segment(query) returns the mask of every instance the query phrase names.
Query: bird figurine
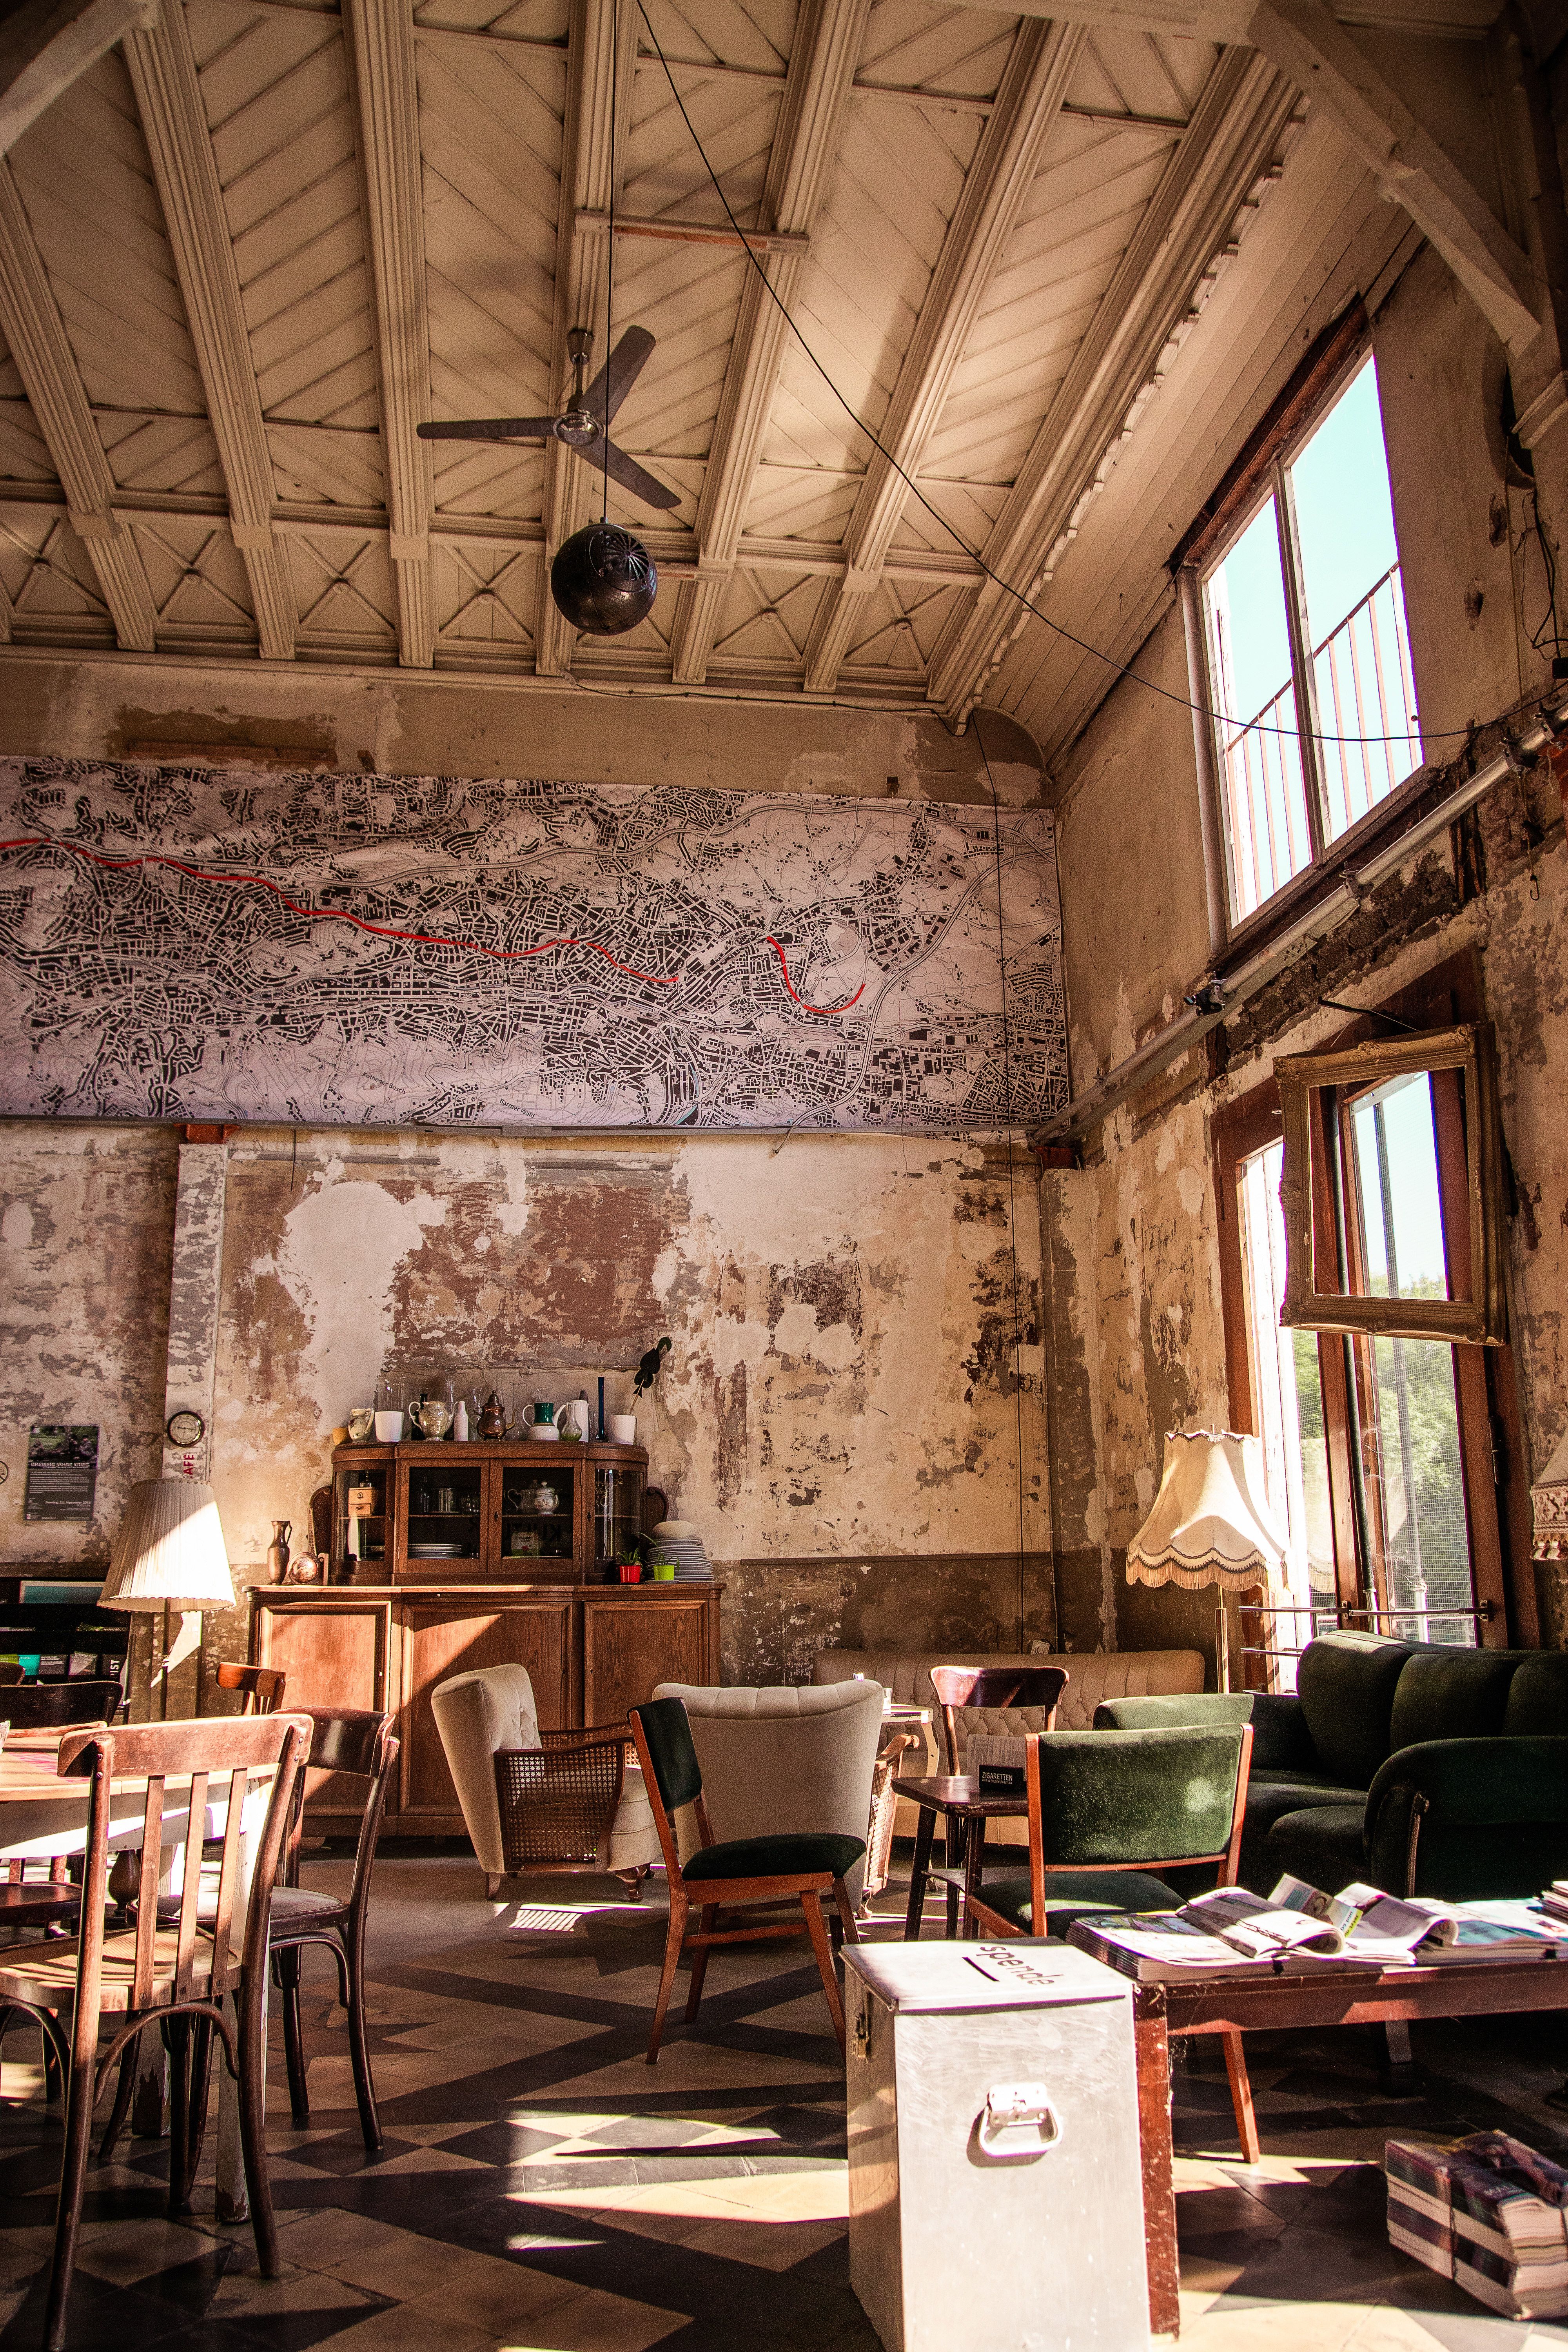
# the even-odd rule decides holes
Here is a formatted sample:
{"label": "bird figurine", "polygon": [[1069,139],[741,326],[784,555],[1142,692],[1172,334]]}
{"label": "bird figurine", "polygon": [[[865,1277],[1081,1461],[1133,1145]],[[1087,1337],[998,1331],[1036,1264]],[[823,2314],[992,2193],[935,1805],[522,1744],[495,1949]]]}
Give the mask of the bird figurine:
{"label": "bird figurine", "polygon": [[671,1348],[671,1339],[668,1335],[661,1338],[655,1347],[649,1349],[641,1358],[635,1375],[634,1385],[635,1391],[639,1397],[651,1388],[658,1376],[665,1357]]}

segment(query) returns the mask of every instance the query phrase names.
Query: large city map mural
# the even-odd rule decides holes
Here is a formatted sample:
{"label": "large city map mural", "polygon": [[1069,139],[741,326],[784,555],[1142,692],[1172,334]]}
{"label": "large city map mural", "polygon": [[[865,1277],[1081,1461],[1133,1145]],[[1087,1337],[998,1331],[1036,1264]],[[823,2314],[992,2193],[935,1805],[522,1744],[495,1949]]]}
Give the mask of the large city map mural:
{"label": "large city map mural", "polygon": [[1067,1098],[1056,845],[1050,812],[672,787],[153,767],[39,759],[0,761],[0,1113],[238,1122],[733,1129],[789,1127],[937,1132],[1039,1120]]}

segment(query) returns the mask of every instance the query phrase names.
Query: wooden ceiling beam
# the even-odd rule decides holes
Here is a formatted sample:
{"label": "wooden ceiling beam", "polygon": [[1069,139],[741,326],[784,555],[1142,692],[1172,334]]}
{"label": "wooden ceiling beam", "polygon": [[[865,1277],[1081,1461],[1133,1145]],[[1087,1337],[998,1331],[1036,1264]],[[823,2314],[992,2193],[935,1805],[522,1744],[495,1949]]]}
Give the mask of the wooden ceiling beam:
{"label": "wooden ceiling beam", "polygon": [[844,539],[847,570],[820,603],[805,651],[807,689],[832,694],[867,599],[879,584],[884,562],[988,289],[1030,193],[1043,152],[1089,37],[1085,27],[1026,19],[1017,34],[993,109],[952,219],[879,436],[882,447],[873,448]]}
{"label": "wooden ceiling beam", "polygon": [[1301,102],[1285,77],[1256,53],[1232,48],[1222,55],[1046,415],[982,553],[992,578],[959,600],[934,647],[930,671],[931,698],[958,729],[1029,617],[1001,581],[1034,601],[1132,425],[1133,412],[1155,384],[1171,339],[1193,318],[1203,276],[1234,242],[1238,214],[1278,167],[1278,152]]}
{"label": "wooden ceiling beam", "polygon": [[432,415],[432,407],[415,27],[408,0],[343,0],[342,18],[366,226],[380,396],[382,448],[391,555],[397,595],[400,664],[427,669],[433,661],[437,632],[429,533],[435,479],[429,445],[419,439],[416,427]]}
{"label": "wooden ceiling beam", "polygon": [[0,158],[0,325],[64,491],[69,523],[86,548],[122,651],[147,652],[154,649],[157,611],[135,536],[111,511],[115,486],[70,343],[10,166]]}
{"label": "wooden ceiling beam", "polygon": [[229,225],[184,8],[172,1],[124,36],[123,51],[135,95],[227,493],[231,533],[247,569],[262,656],[271,660],[292,657],[298,613],[287,557],[271,529],[274,479]]}
{"label": "wooden ceiling beam", "polygon": [[[800,253],[773,254],[765,265],[771,296],[755,268],[747,270],[698,510],[699,575],[679,587],[672,635],[673,678],[679,684],[702,684],[737,555],[746,509],[773,406],[787,327],[784,313],[795,301],[805,261]],[[799,13],[763,198],[761,222],[773,231],[810,238],[828,184],[864,37],[870,0],[805,0]]]}
{"label": "wooden ceiling beam", "polygon": [[[578,215],[607,215],[622,190],[633,91],[637,24],[636,0],[571,0],[566,108],[558,219],[549,397],[563,393],[572,380],[566,341],[573,327],[585,327],[595,334],[594,367],[605,362],[605,299],[610,239],[579,228]],[[545,446],[542,513],[546,559],[541,569],[534,629],[535,667],[542,677],[567,675],[577,635],[556,606],[550,590],[550,567],[561,544],[591,517],[595,482],[590,468],[552,437]]]}
{"label": "wooden ceiling beam", "polygon": [[13,0],[0,14],[0,155],[9,152],[25,131],[89,67],[118,41],[141,14],[146,0]]}

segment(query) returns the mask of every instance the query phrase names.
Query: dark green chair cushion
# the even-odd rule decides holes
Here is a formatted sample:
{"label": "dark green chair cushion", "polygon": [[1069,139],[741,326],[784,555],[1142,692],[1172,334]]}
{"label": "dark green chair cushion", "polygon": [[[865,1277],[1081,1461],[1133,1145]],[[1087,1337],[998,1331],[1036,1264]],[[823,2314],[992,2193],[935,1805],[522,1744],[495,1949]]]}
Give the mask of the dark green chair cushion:
{"label": "dark green chair cushion", "polygon": [[1389,1754],[1420,1742],[1501,1734],[1510,1689],[1518,1669],[1514,1661],[1503,1655],[1468,1648],[1441,1652],[1427,1651],[1409,1657],[1398,1679],[1390,1717]]}
{"label": "dark green chair cushion", "polygon": [[1064,1732],[1043,1738],[1039,1748],[1046,1864],[1125,1864],[1131,1867],[1155,1861],[1179,1861],[1224,1851],[1230,1835],[1241,1739],[1239,1726],[1221,1725],[1209,1728]]}
{"label": "dark green chair cushion", "polygon": [[1364,1792],[1331,1784],[1313,1775],[1276,1770],[1261,1780],[1251,1780],[1247,1795],[1239,1871],[1239,1882],[1251,1891],[1267,1895],[1280,1874],[1276,1868],[1270,1876],[1267,1841],[1276,1821],[1288,1814],[1315,1806],[1364,1807]]}
{"label": "dark green chair cushion", "polygon": [[1346,1884],[1367,1877],[1367,1864],[1363,1841],[1364,1801],[1358,1797],[1352,1804],[1315,1805],[1286,1813],[1276,1820],[1262,1844],[1262,1866],[1256,1890],[1266,1892],[1286,1871],[1326,1894],[1337,1894]]}
{"label": "dark green chair cushion", "polygon": [[1298,1669],[1298,1693],[1314,1753],[1309,1761],[1339,1785],[1365,1790],[1391,1750],[1391,1718],[1397,1685],[1412,1653],[1408,1645],[1367,1634],[1339,1631],[1314,1640],[1302,1654]]}
{"label": "dark green chair cushion", "polygon": [[1028,1874],[1008,1874],[984,1880],[982,1893],[985,1904],[1023,1932],[1063,1938],[1074,1919],[1109,1911],[1125,1913],[1178,1907],[1184,1897],[1161,1879],[1144,1872],[1048,1873],[1046,1881],[1046,1920],[1043,1928],[1035,1928]]}
{"label": "dark green chair cushion", "polygon": [[1254,1736],[1251,1766],[1252,1774],[1275,1767],[1310,1771],[1315,1769],[1314,1750],[1299,1699],[1293,1695],[1242,1692],[1118,1697],[1100,1703],[1093,1717],[1093,1728],[1130,1730],[1252,1724]]}
{"label": "dark green chair cushion", "polygon": [[840,1879],[865,1853],[865,1842],[853,1836],[828,1832],[781,1832],[718,1843],[696,1853],[682,1865],[682,1876],[689,1886],[716,1879],[759,1878],[825,1871]]}
{"label": "dark green chair cushion", "polygon": [[684,1705],[678,1697],[653,1700],[629,1710],[641,1723],[658,1787],[658,1792],[668,1812],[693,1801],[701,1790],[701,1774]]}
{"label": "dark green chair cushion", "polygon": [[1568,1736],[1568,1651],[1533,1653],[1516,1662],[1509,1693],[1502,1728],[1506,1735]]}

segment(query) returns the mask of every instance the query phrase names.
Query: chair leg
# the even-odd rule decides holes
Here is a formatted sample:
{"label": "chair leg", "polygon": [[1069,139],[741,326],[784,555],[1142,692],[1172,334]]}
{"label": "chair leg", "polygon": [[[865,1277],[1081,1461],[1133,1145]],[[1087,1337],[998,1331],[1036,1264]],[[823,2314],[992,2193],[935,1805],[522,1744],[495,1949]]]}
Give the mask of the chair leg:
{"label": "chair leg", "polygon": [[121,2054],[114,2104],[100,2144],[99,2162],[107,2162],[112,2154],[130,2117],[135,2083],[136,2042],[132,2041],[127,2043]]}
{"label": "chair leg", "polygon": [[686,1930],[688,1908],[684,1896],[675,1887],[670,1892],[670,1904],[666,1949],[647,2057],[649,2065],[657,2063],[666,2016]]}
{"label": "chair leg", "polygon": [[486,1873],[485,1892],[487,1900],[494,1901],[499,1896],[502,1882],[500,1874]]}
{"label": "chair leg", "polygon": [[189,2140],[187,2160],[189,2179],[193,2184],[201,2163],[207,2126],[212,2053],[213,2027],[210,2020],[201,2016],[193,2021],[192,2042]]}
{"label": "chair leg", "polygon": [[1226,2063],[1237,2133],[1245,2160],[1249,2166],[1260,2162],[1260,2147],[1244,2051],[1242,2032],[1238,2030],[1229,2030],[1223,2036]]}
{"label": "chair leg", "polygon": [[[843,1941],[858,1946],[860,1940],[857,1916],[849,1898],[845,1882],[840,1878],[835,1880],[833,1889],[834,1899],[842,1927]],[[863,1916],[870,1916],[868,1910]]]}
{"label": "chair leg", "polygon": [[279,1951],[275,1960],[282,2019],[287,2074],[293,2126],[301,2129],[309,2126],[310,2114],[305,2055],[303,2052],[300,2005],[301,1955],[297,1948]]}
{"label": "chair leg", "polygon": [[350,1948],[345,1942],[342,1969],[353,2077],[363,2142],[368,2153],[379,2152],[383,2144],[366,2039],[363,1948]]}
{"label": "chair leg", "polygon": [[[702,1944],[693,1948],[689,1992],[683,2019],[689,2023],[694,2021],[698,2014],[709,1956],[709,1948]],[[700,1913],[700,1931],[705,1935],[717,1930],[721,1906],[704,1906]]]}
{"label": "chair leg", "polygon": [[648,1865],[637,1865],[615,1874],[626,1886],[627,1900],[632,1903],[640,1903],[642,1881],[649,1873]]}
{"label": "chair leg", "polygon": [[814,1890],[807,1889],[801,1892],[800,1900],[822,1979],[829,2011],[841,2054],[846,2053],[846,2026],[828,1938],[818,1895]]}
{"label": "chair leg", "polygon": [[67,2308],[73,2273],[90,2142],[92,2099],[95,2068],[93,2049],[76,2047],[73,2052],[67,2093],[65,2148],[61,2169],[55,2241],[44,2335],[45,2352],[63,2352],[66,2332]]}
{"label": "chair leg", "polygon": [[191,2070],[192,2021],[187,2017],[167,2018],[162,2031],[171,2056],[170,2148],[167,2211],[173,2218],[190,2211],[191,2164],[191,2108],[193,2087]]}
{"label": "chair leg", "polygon": [[263,2276],[278,2276],[280,2267],[277,2231],[268,2170],[265,2128],[265,2017],[266,1961],[263,1958],[258,1982],[244,1982],[237,2039],[239,2068],[237,2106],[244,2174],[259,2270]]}

